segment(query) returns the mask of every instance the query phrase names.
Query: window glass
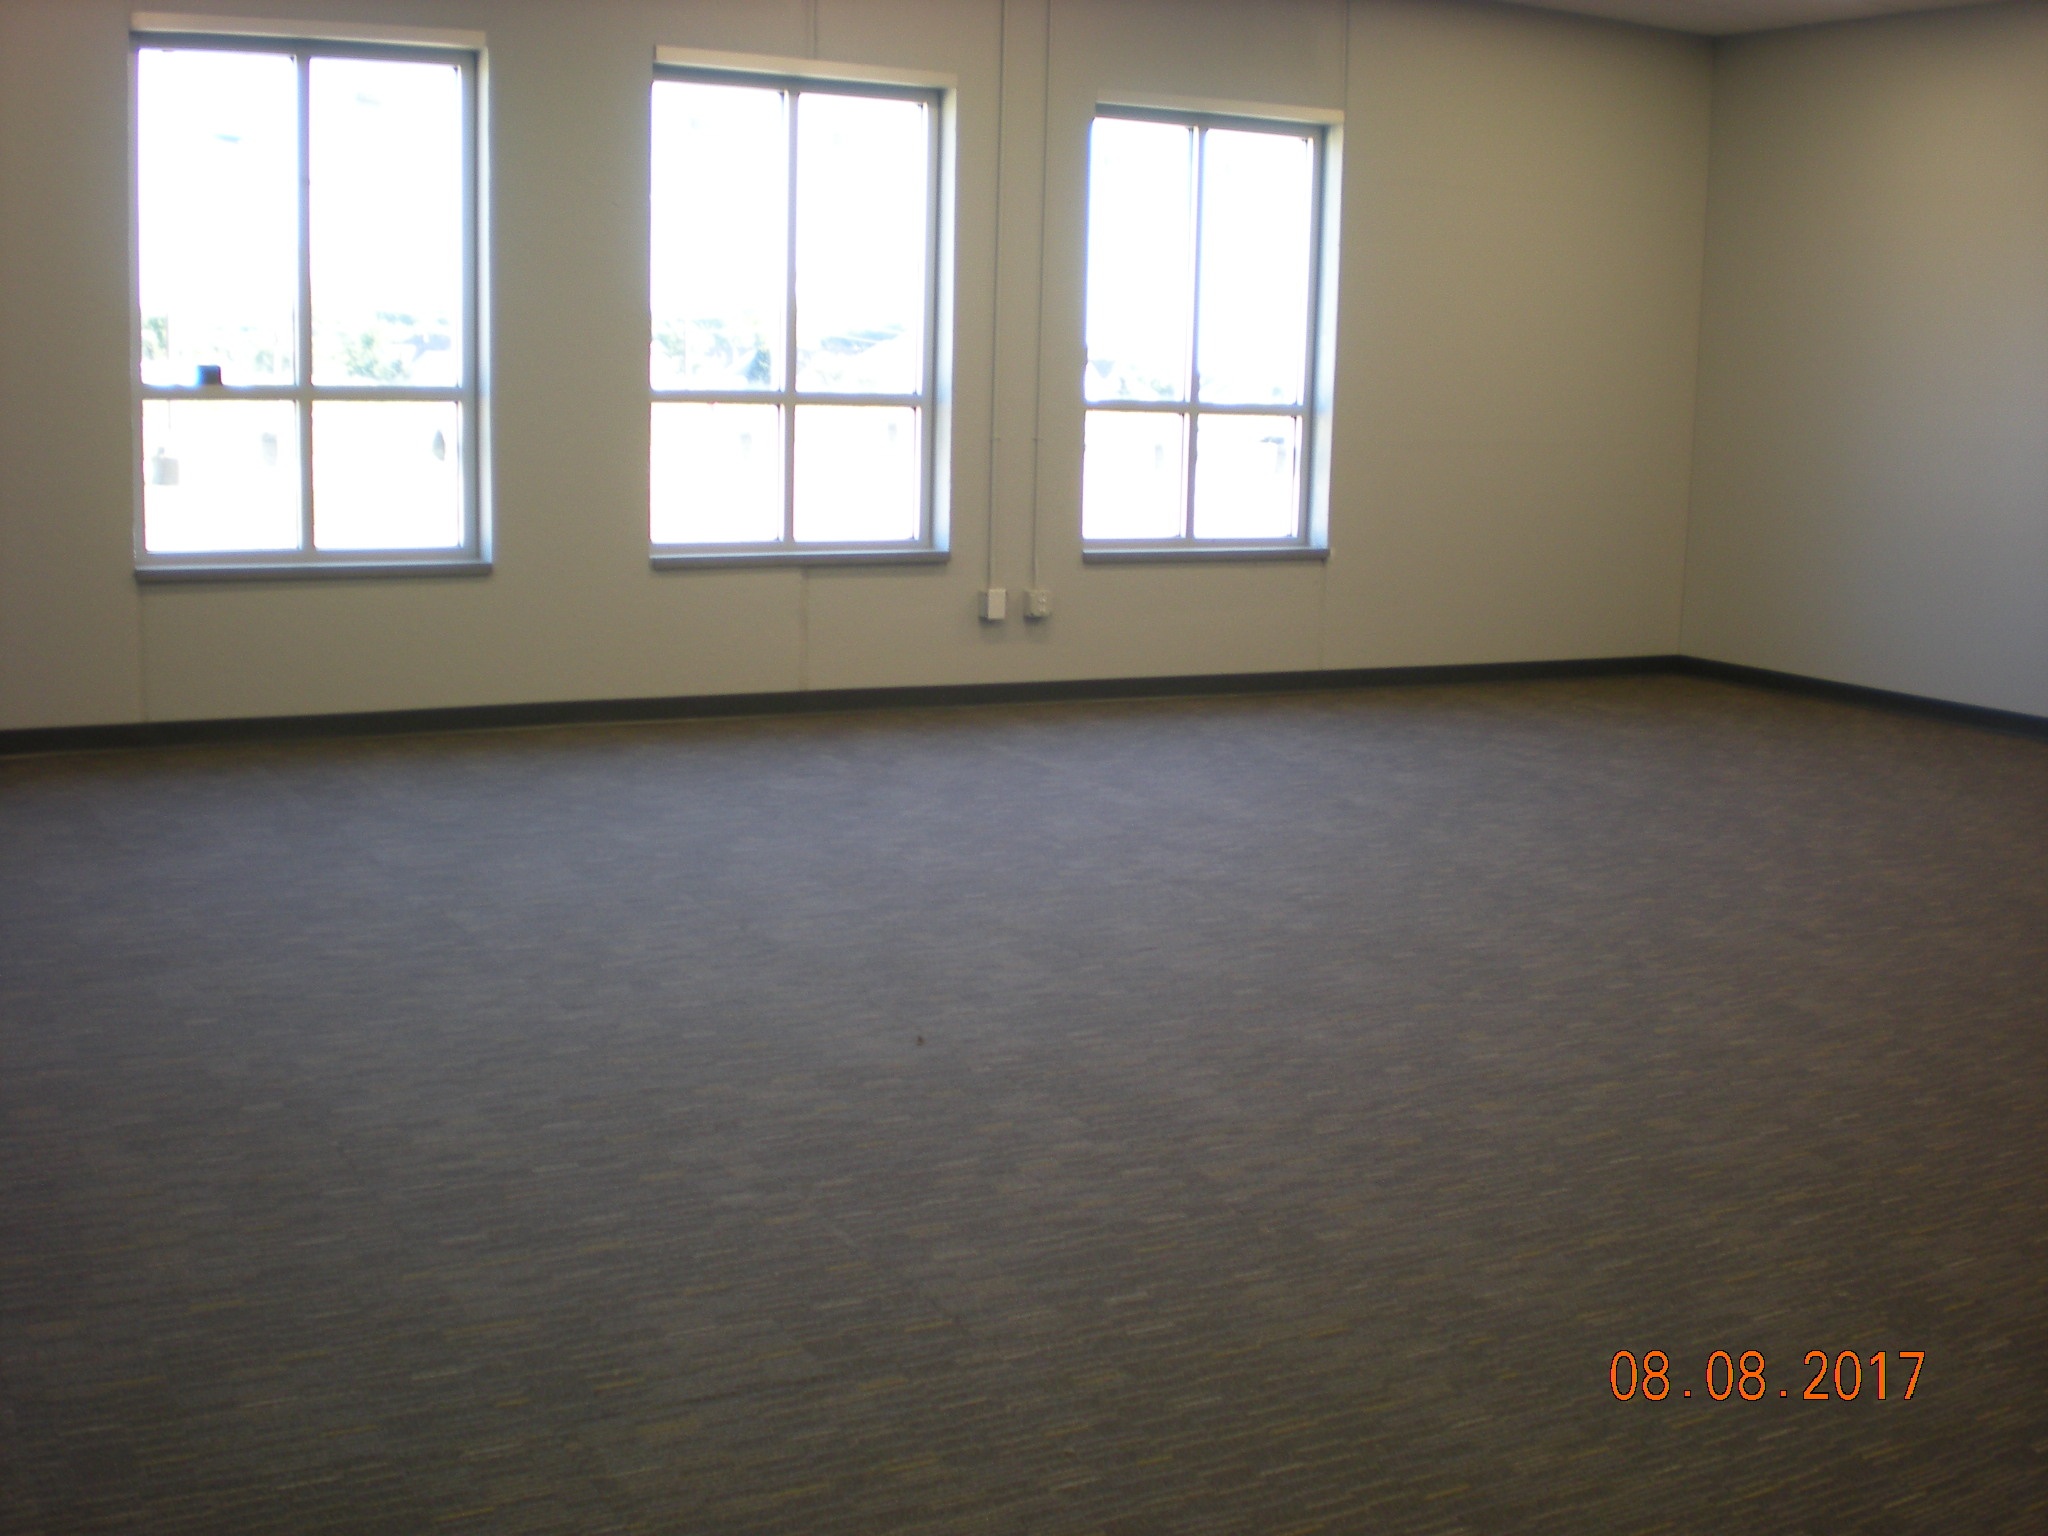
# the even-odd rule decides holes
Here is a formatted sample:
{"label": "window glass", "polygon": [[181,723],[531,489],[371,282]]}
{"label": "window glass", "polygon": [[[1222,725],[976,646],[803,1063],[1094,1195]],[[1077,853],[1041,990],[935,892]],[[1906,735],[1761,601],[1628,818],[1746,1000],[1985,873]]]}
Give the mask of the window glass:
{"label": "window glass", "polygon": [[447,549],[460,545],[463,527],[460,470],[462,444],[459,406],[452,401],[317,401],[313,408],[314,542],[324,550]]}
{"label": "window glass", "polygon": [[1313,154],[1308,140],[1291,136],[1213,129],[1207,132],[1203,159],[1201,300],[1198,317],[1200,398],[1206,402],[1275,405],[1299,405],[1305,383],[1313,229]]}
{"label": "window glass", "polygon": [[191,386],[201,365],[219,367],[226,382],[244,385],[289,385],[295,381],[298,295],[298,143],[296,70],[292,58],[283,55],[143,48],[137,58],[137,165],[141,367],[144,383]]}
{"label": "window glass", "polygon": [[1299,423],[1295,417],[1209,413],[1197,418],[1192,532],[1196,539],[1268,540],[1289,538],[1295,531],[1299,501]]}
{"label": "window glass", "polygon": [[1185,400],[1192,341],[1193,220],[1190,166],[1194,137],[1189,128],[1173,124],[1098,118],[1092,129],[1087,282],[1087,346],[1086,399]]}
{"label": "window glass", "polygon": [[144,401],[142,435],[146,546],[151,553],[177,554],[228,549],[280,551],[296,548],[300,538],[299,438],[295,405],[288,400],[234,401],[154,399]]}
{"label": "window glass", "polygon": [[806,93],[799,98],[796,267],[798,388],[803,391],[904,394],[917,392],[923,371],[927,227],[927,133],[922,102]]}
{"label": "window glass", "polygon": [[304,43],[152,43],[136,44],[137,403],[142,425],[140,553],[144,564],[298,563],[477,552],[473,498],[472,292],[473,174],[470,121],[473,66],[466,55]]}
{"label": "window glass", "polygon": [[800,542],[839,543],[903,541],[916,537],[919,466],[918,413],[910,409],[870,406],[800,405],[796,409],[794,535]]}
{"label": "window glass", "polygon": [[650,537],[657,551],[721,553],[907,545],[928,541],[930,341],[934,289],[935,103],[923,93],[677,76],[654,82],[650,273],[651,338]]}
{"label": "window glass", "polygon": [[1186,418],[1178,413],[1092,411],[1087,414],[1084,447],[1084,538],[1108,540],[1166,540],[1179,536],[1185,514]]}
{"label": "window glass", "polygon": [[690,82],[663,82],[653,93],[651,301],[653,321],[652,380],[656,388],[781,389],[785,326],[788,198],[785,99],[779,92]]}
{"label": "window glass", "polygon": [[1105,113],[1091,127],[1086,280],[1082,536],[1091,545],[1181,546],[1301,543],[1305,537],[1306,408],[1314,313],[1320,131],[1239,126],[1242,121]]}
{"label": "window glass", "polygon": [[456,385],[461,380],[463,354],[463,91],[460,71],[450,65],[317,57],[311,61],[310,148],[314,378],[320,384]]}
{"label": "window glass", "polygon": [[781,407],[771,404],[680,402],[658,402],[652,409],[652,533],[655,544],[767,543],[780,537],[783,524]]}

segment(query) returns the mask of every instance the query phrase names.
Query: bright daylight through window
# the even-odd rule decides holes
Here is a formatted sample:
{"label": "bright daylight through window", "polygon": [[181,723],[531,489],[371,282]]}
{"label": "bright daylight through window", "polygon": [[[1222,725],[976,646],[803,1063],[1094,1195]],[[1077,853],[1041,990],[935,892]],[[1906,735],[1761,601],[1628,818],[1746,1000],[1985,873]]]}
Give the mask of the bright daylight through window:
{"label": "bright daylight through window", "polygon": [[135,48],[136,205],[142,568],[398,565],[476,555],[473,245],[473,56],[458,53],[143,36]]}
{"label": "bright daylight through window", "polygon": [[933,95],[919,91],[677,75],[656,80],[652,108],[650,536],[657,555],[916,550],[932,543],[931,426],[937,111]]}
{"label": "bright daylight through window", "polygon": [[1103,114],[1092,123],[1088,212],[1083,537],[1089,547],[1280,549],[1307,543],[1311,436],[1307,428],[1315,365],[1318,222],[1323,132],[1314,128],[1148,114]]}

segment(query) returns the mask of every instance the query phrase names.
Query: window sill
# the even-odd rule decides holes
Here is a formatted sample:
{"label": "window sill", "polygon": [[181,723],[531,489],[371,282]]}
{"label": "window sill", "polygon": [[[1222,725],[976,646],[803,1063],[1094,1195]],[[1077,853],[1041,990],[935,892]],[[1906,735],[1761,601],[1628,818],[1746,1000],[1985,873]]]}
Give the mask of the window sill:
{"label": "window sill", "polygon": [[206,582],[345,579],[400,577],[479,577],[491,574],[492,562],[483,558],[438,558],[429,560],[338,560],[279,562],[184,563],[137,566],[134,574],[138,584]]}
{"label": "window sill", "polygon": [[1226,543],[1197,543],[1188,542],[1165,545],[1107,545],[1083,546],[1083,562],[1104,564],[1225,561],[1230,562],[1271,562],[1326,561],[1329,553],[1327,547],[1299,545],[1234,545]]}
{"label": "window sill", "polygon": [[930,565],[946,563],[950,552],[926,547],[850,548],[817,547],[813,548],[713,550],[663,550],[649,556],[653,570],[703,569],[754,566],[788,566]]}

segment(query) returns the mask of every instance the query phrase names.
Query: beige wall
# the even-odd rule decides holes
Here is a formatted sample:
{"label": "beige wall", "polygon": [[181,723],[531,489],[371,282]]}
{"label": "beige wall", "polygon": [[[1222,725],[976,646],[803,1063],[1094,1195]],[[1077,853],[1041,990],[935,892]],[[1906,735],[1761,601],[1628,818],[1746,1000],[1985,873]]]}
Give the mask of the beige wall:
{"label": "beige wall", "polygon": [[[494,571],[489,577],[135,586],[131,573],[132,456],[128,373],[125,6],[117,0],[0,0],[0,727],[829,687],[1508,660],[1671,652],[1678,634],[1709,120],[1710,49],[1695,39],[1455,0],[1056,0],[595,0],[242,0],[246,13],[480,29],[489,36]],[[942,71],[960,82],[951,561],[934,568],[650,572],[646,557],[646,88],[657,43]],[[1078,547],[1081,216],[1086,122],[1097,95],[1137,91],[1345,111],[1346,160],[1331,553],[1328,563],[1083,567]],[[1056,611],[1045,626],[977,624],[976,588],[1026,585],[1035,559]]]}
{"label": "beige wall", "polygon": [[1332,665],[1431,664],[1675,651],[1695,373],[1710,76],[1708,45],[1691,39],[1541,13],[1419,1],[1355,12],[1351,85],[1353,164],[1347,207],[1343,403],[1336,464],[1344,491],[1344,540],[1330,559],[1326,660]]}
{"label": "beige wall", "polygon": [[1687,653],[1993,707],[2048,715],[2048,6],[2030,3],[1752,37],[1718,47],[1698,424],[1683,633]]}

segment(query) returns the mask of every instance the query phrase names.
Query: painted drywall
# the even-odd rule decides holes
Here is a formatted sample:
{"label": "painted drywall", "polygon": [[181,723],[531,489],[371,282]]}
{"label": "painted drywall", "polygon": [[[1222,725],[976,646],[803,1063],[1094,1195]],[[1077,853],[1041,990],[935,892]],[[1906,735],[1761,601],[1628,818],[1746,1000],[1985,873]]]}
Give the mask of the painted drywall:
{"label": "painted drywall", "polygon": [[[1509,660],[1667,652],[1676,647],[1706,184],[1712,53],[1697,39],[1462,0],[614,0],[262,0],[226,7],[265,17],[455,27],[487,35],[493,571],[486,577],[135,585],[127,227],[127,7],[116,0],[0,0],[0,728],[812,688]],[[653,48],[663,44],[934,71],[958,81],[950,560],[935,567],[650,571],[646,553],[647,101]],[[1346,114],[1334,461],[1328,563],[1084,566],[1078,546],[1080,311],[1087,118],[1098,98],[1132,91]],[[1022,588],[1035,572],[1056,603],[1047,624],[977,624],[973,593],[987,582]]]}
{"label": "painted drywall", "polygon": [[2008,5],[1734,40],[1718,47],[1695,478],[1685,590],[1684,650],[1705,657],[2038,715],[2048,714],[2048,5]]}
{"label": "painted drywall", "polygon": [[1676,648],[1694,391],[1710,82],[1706,45],[1691,39],[1541,13],[1418,2],[1360,8],[1354,19],[1342,387],[1337,461],[1347,532],[1330,557],[1325,659],[1332,666],[1374,666],[1665,652]]}
{"label": "painted drywall", "polygon": [[132,721],[143,715],[140,600],[132,575],[133,462],[128,352],[128,257],[125,14],[116,8],[11,0],[0,8],[0,727]]}

